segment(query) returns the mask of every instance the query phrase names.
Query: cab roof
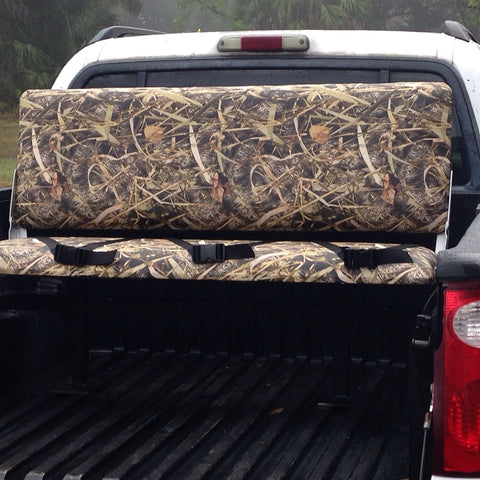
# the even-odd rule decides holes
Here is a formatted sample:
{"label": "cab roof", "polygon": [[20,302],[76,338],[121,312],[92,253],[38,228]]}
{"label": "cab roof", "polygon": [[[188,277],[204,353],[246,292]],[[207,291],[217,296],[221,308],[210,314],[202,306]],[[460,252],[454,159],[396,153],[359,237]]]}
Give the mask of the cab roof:
{"label": "cab roof", "polygon": [[[223,52],[218,49],[219,40],[229,36],[254,36],[258,37],[300,35],[306,36],[308,40],[308,49],[295,53],[299,58],[304,57],[409,58],[435,59],[454,65],[456,60],[455,56],[470,58],[469,63],[474,58],[480,58],[480,47],[472,41],[457,38],[447,33],[435,33],[396,31],[367,31],[303,30],[299,31],[286,30],[280,31],[210,32],[197,32],[191,33],[124,35],[99,40],[84,47],[65,65],[52,88],[69,88],[76,76],[83,70],[98,64],[176,59],[209,58],[227,58],[233,55],[258,55],[260,52]],[[272,56],[291,55],[291,52],[277,52],[273,53],[263,52]],[[475,55],[462,53],[473,49],[477,50]]]}

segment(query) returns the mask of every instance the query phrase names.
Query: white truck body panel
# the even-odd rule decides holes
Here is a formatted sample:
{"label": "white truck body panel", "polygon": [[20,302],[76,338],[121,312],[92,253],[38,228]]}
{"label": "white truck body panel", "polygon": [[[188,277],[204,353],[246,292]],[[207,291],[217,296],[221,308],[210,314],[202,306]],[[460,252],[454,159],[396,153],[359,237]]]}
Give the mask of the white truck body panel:
{"label": "white truck body panel", "polygon": [[[466,88],[475,112],[478,127],[480,124],[480,47],[473,42],[467,42],[442,33],[367,31],[279,31],[274,34],[289,34],[300,33],[309,37],[310,45],[308,51],[296,54],[308,57],[322,56],[331,57],[379,57],[433,59],[445,62],[460,72],[460,77],[464,79]],[[229,32],[200,32],[188,33],[150,35],[103,40],[90,45],[79,51],[63,68],[53,85],[53,89],[65,89],[70,87],[72,81],[81,70],[97,63],[105,63],[123,61],[143,61],[163,59],[215,57],[230,56],[231,52],[219,52],[217,46],[218,40]],[[243,35],[272,35],[272,32],[265,31],[249,32],[242,32]],[[241,55],[252,55],[243,51]],[[239,31],[231,34],[239,35]]]}

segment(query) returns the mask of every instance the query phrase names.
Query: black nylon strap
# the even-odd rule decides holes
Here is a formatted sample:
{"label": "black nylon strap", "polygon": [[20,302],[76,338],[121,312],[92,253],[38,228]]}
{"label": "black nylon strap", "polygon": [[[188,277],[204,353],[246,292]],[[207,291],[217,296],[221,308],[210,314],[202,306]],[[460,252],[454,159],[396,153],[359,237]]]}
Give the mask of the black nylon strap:
{"label": "black nylon strap", "polygon": [[399,263],[414,263],[411,257],[405,249],[413,245],[401,245],[382,248],[369,248],[343,247],[327,242],[316,242],[320,245],[334,252],[340,258],[344,261],[346,268],[351,269],[366,267],[373,269],[381,265]]}
{"label": "black nylon strap", "polygon": [[[120,238],[107,241],[95,242],[80,247],[65,245],[49,237],[37,237],[37,239],[47,245],[54,256],[55,261],[59,263],[78,266],[95,265],[104,265],[112,263],[118,250],[114,250],[103,252],[95,252],[94,249],[108,244],[120,242],[126,240]],[[204,263],[217,262],[234,259],[254,258],[254,253],[252,247],[248,244],[237,244],[225,246],[221,243],[199,244],[192,244],[182,239],[173,238],[169,240],[187,250],[190,254],[194,263]]]}
{"label": "black nylon strap", "polygon": [[[343,260],[346,267],[352,269],[366,267],[373,269],[382,264],[405,263],[414,263],[406,249],[412,245],[402,245],[383,248],[371,248],[341,247],[329,242],[315,242],[332,251]],[[65,245],[49,237],[38,237],[36,238],[48,246],[54,256],[55,261],[59,263],[78,266],[95,265],[105,265],[113,262],[117,250],[96,253],[93,249],[112,243],[120,242],[126,240],[121,238],[105,241],[95,242],[79,247]],[[169,240],[183,248],[189,252],[193,262],[199,264],[217,262],[233,259],[255,258],[255,254],[250,244],[241,244],[225,245],[221,243],[193,244],[183,239],[171,238]],[[256,242],[261,244],[269,242]]]}
{"label": "black nylon strap", "polygon": [[94,249],[110,243],[115,243],[124,240],[122,239],[117,239],[99,242],[90,243],[81,247],[71,246],[63,244],[49,237],[37,237],[37,239],[46,244],[54,256],[54,260],[59,263],[63,264],[79,266],[94,265],[105,265],[113,262],[113,261],[118,250],[114,250],[103,252],[95,252]]}
{"label": "black nylon strap", "polygon": [[193,262],[197,264],[219,262],[227,260],[236,259],[255,258],[254,252],[250,244],[241,244],[225,245],[221,243],[193,244],[183,239],[169,238],[170,241],[185,249],[190,253]]}

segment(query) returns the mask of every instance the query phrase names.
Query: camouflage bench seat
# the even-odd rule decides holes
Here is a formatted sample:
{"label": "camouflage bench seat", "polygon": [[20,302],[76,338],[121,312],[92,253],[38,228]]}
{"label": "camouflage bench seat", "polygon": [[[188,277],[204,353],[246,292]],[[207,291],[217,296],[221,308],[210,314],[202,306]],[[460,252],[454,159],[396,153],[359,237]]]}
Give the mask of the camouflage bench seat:
{"label": "camouflage bench seat", "polygon": [[[59,91],[28,91],[21,97],[19,159],[12,200],[11,239],[0,242],[0,273],[18,275],[76,276],[340,283],[432,283],[435,273],[435,236],[444,233],[448,215],[451,91],[442,83],[367,84],[254,87],[100,89]],[[408,234],[427,239],[417,244],[386,245],[383,239],[408,238]],[[97,261],[89,252],[111,252],[111,256]],[[359,241],[365,232],[378,236],[379,241]]]}

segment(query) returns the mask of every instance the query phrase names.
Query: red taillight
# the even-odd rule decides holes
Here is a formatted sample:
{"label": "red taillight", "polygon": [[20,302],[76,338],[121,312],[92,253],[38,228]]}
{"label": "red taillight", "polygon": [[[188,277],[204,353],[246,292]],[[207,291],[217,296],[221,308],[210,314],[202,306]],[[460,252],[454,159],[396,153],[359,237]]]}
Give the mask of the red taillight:
{"label": "red taillight", "polygon": [[436,451],[440,460],[436,462],[437,473],[448,472],[469,473],[480,472],[480,284],[452,285],[444,291],[444,313],[443,342],[436,354],[435,361],[434,442]]}
{"label": "red taillight", "polygon": [[480,453],[480,380],[475,380],[453,394],[449,402],[446,406],[447,429],[457,443],[469,453]]}
{"label": "red taillight", "polygon": [[301,34],[258,35],[246,34],[244,35],[230,34],[224,36],[219,40],[217,48],[222,52],[233,52],[237,51],[256,52],[268,51],[270,52],[279,51],[306,51],[309,47],[308,37]]}
{"label": "red taillight", "polygon": [[241,38],[241,50],[246,51],[277,51],[282,50],[282,37],[278,36],[273,36],[271,37],[245,37]]}

